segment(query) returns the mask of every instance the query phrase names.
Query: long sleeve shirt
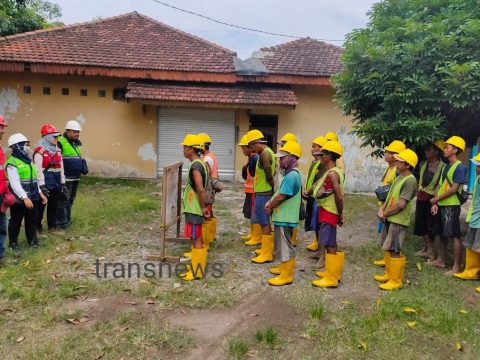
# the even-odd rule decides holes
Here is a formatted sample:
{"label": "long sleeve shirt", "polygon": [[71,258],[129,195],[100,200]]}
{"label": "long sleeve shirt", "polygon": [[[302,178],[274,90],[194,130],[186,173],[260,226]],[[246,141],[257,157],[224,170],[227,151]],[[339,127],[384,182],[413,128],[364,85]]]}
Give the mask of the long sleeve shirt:
{"label": "long sleeve shirt", "polygon": [[[44,171],[43,164],[43,158],[41,154],[37,153],[35,153],[33,157],[34,163],[37,169],[37,177],[39,186],[41,186],[45,185],[45,178],[43,172]],[[62,157],[61,174],[61,184],[65,184],[65,178],[63,162],[63,158]]]}
{"label": "long sleeve shirt", "polygon": [[[7,166],[7,172],[10,186],[15,195],[22,200],[28,197],[27,193],[26,193],[21,184],[19,175],[16,167],[14,166]],[[39,192],[41,191],[37,181],[37,184]]]}

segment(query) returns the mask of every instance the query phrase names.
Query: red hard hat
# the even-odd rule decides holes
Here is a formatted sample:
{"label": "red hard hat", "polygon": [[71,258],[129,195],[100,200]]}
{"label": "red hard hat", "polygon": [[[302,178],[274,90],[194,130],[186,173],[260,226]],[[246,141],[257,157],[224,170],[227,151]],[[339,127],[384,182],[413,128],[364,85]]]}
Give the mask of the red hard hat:
{"label": "red hard hat", "polygon": [[0,116],[0,126],[8,127],[8,125],[5,121],[4,117],[1,115]]}
{"label": "red hard hat", "polygon": [[43,125],[41,129],[41,135],[44,136],[49,134],[58,133],[59,135],[59,132],[54,125],[50,123],[47,123]]}

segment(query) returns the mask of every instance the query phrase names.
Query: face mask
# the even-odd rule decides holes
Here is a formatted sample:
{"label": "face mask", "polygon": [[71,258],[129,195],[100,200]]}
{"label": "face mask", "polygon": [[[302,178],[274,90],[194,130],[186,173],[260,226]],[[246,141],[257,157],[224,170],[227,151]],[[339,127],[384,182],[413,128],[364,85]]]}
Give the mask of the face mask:
{"label": "face mask", "polygon": [[25,145],[22,148],[23,152],[30,155],[30,154],[34,153],[33,152],[30,147],[31,146]]}

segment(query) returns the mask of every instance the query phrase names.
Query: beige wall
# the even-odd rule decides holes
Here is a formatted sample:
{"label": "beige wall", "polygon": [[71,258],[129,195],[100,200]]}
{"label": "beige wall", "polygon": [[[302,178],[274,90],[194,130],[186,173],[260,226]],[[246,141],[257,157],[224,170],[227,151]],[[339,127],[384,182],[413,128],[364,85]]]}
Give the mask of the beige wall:
{"label": "beige wall", "polygon": [[[121,101],[113,101],[112,92],[115,87],[126,87],[126,80],[77,76],[59,76],[18,73],[0,73],[0,111],[7,119],[9,126],[1,145],[6,147],[8,136],[16,132],[21,132],[31,140],[32,146],[40,139],[40,128],[43,123],[52,122],[62,133],[67,120],[76,120],[82,123],[83,130],[80,137],[83,143],[83,154],[89,161],[91,173],[115,177],[156,177],[156,107],[131,104]],[[31,86],[32,93],[28,95],[22,92],[25,85]],[[42,95],[42,87],[50,87],[51,95]],[[66,96],[61,95],[61,88],[69,88],[70,95]],[[88,89],[88,97],[79,96],[82,88]],[[99,89],[106,90],[106,98],[98,97]]]}
{"label": "beige wall", "polygon": [[[294,88],[299,104],[295,110],[281,109],[249,110],[252,114],[278,115],[278,133],[279,137],[288,132],[294,132],[298,137],[303,149],[303,155],[300,161],[300,170],[305,175],[312,159],[310,149],[312,140],[318,136],[322,135],[329,131],[335,131],[339,136],[339,140],[344,147],[344,160],[347,169],[346,186],[347,191],[371,191],[378,185],[379,179],[382,175],[385,164],[382,160],[374,159],[368,156],[372,149],[360,148],[361,140],[347,133],[351,130],[351,124],[349,118],[345,117],[333,100],[334,91],[330,88],[325,87],[303,86]],[[243,136],[249,129],[249,111],[240,111],[238,119],[239,137]],[[238,151],[236,161],[237,177],[240,177],[240,170],[246,159],[240,151]]]}

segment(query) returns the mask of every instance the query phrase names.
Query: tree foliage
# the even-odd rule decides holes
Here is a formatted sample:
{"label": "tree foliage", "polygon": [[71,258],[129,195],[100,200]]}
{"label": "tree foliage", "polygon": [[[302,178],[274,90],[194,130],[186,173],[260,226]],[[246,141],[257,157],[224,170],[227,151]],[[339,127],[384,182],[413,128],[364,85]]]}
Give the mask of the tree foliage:
{"label": "tree foliage", "polygon": [[61,11],[60,6],[49,1],[39,0],[0,0],[0,35],[5,36],[50,27],[50,26],[60,24],[57,20],[61,17]]}
{"label": "tree foliage", "polygon": [[355,30],[347,36],[343,58],[345,70],[334,77],[334,85],[337,90],[337,100],[346,115],[353,115],[353,132],[363,139],[363,145],[381,148],[394,139],[402,139],[412,146],[423,145],[435,139],[453,134],[458,134],[475,143],[480,133],[480,0],[385,0],[374,5],[369,14],[370,20],[365,29]]}

